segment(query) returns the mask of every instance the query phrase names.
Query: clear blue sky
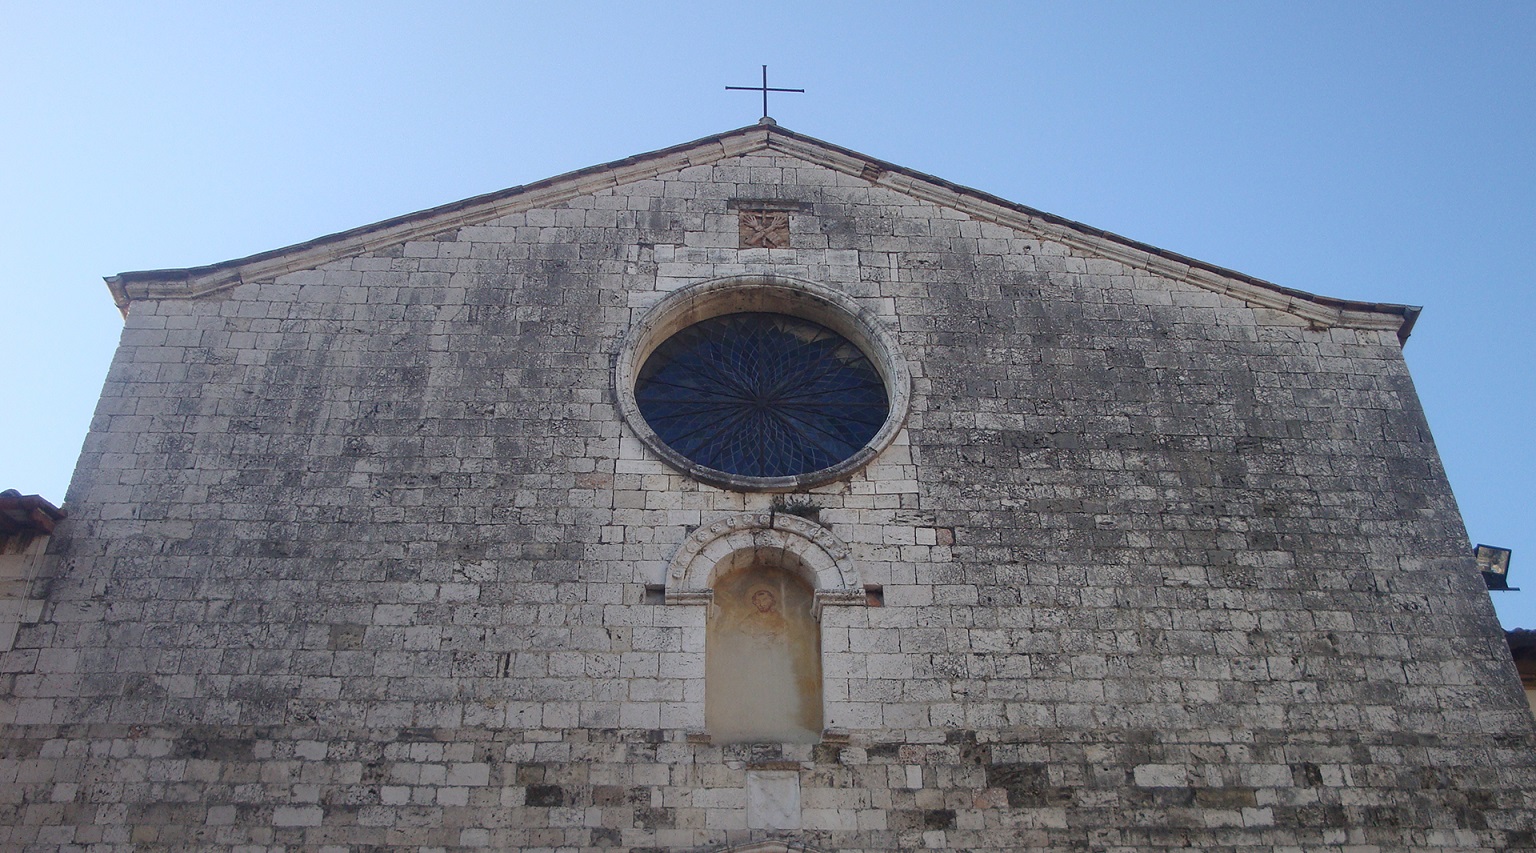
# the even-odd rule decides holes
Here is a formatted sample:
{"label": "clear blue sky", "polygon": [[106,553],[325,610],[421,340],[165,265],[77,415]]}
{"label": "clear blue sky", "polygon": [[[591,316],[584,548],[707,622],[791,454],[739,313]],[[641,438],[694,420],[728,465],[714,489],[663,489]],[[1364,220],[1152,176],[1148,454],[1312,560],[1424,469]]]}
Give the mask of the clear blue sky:
{"label": "clear blue sky", "polygon": [[122,324],[100,277],[124,270],[195,265],[224,260],[752,123],[759,101],[723,85],[752,85],[767,62],[775,85],[807,87],[809,94],[778,96],[771,111],[785,127],[1284,285],[1337,297],[1425,306],[1406,354],[1473,540],[1514,548],[1514,583],[1534,590],[1494,598],[1507,627],[1536,626],[1536,545],[1527,493],[1536,465],[1525,427],[1533,416],[1531,243],[1536,230],[1536,3],[957,3],[573,3],[560,12],[543,3],[46,4],[0,0],[0,110],[0,339],[6,344],[5,393],[0,400],[0,485],[61,500]]}

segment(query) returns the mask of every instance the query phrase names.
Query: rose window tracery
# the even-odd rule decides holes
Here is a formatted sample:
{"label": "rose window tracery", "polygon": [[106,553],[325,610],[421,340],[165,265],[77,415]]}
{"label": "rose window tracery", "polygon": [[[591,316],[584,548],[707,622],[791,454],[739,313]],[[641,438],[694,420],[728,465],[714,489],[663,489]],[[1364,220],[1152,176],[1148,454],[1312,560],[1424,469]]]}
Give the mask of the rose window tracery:
{"label": "rose window tracery", "polygon": [[890,412],[885,382],[867,356],[845,337],[815,322],[782,314],[750,312],[720,315],[683,328],[656,348],[642,366],[635,384],[635,400],[644,419],[668,447],[697,464],[730,474],[752,477],[787,477],[829,468],[860,452],[881,429]]}

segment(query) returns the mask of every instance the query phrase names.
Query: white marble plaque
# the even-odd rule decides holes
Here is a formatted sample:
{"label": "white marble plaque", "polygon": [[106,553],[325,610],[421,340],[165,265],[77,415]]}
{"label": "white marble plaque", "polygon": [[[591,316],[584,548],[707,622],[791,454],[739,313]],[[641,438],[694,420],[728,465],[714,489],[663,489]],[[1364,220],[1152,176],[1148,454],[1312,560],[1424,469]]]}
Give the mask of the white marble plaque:
{"label": "white marble plaque", "polygon": [[747,824],[749,829],[801,829],[800,783],[798,771],[760,771],[748,770],[746,776],[747,808]]}

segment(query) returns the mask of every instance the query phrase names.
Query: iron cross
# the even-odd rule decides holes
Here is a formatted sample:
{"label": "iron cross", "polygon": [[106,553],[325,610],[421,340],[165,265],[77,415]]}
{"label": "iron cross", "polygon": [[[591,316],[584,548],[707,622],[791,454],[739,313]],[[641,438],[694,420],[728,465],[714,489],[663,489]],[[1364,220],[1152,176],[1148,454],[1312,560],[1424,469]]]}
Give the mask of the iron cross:
{"label": "iron cross", "polygon": [[726,86],[727,90],[761,91],[763,100],[763,117],[768,118],[768,92],[783,92],[804,93],[805,89],[777,88],[769,88],[767,78],[767,65],[762,65],[762,85],[758,87],[748,87]]}

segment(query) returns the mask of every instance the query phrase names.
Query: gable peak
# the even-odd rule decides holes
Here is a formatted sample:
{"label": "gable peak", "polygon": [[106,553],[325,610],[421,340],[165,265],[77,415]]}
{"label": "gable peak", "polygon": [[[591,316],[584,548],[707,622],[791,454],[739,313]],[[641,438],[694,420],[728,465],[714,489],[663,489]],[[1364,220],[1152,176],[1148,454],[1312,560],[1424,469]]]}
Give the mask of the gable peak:
{"label": "gable peak", "polygon": [[1123,264],[1238,298],[1252,305],[1284,311],[1320,327],[1391,328],[1405,342],[1421,309],[1415,306],[1336,299],[1286,287],[1102,230],[789,130],[766,115],[753,124],[677,145],[412,213],[248,257],[199,267],[125,272],[105,278],[115,301],[125,315],[131,302],[138,299],[193,298],[248,282],[263,280],[463,226],[474,225],[526,209],[562,203],[577,196],[613,188],[680,169],[771,149],[982,220],[1032,233]]}

